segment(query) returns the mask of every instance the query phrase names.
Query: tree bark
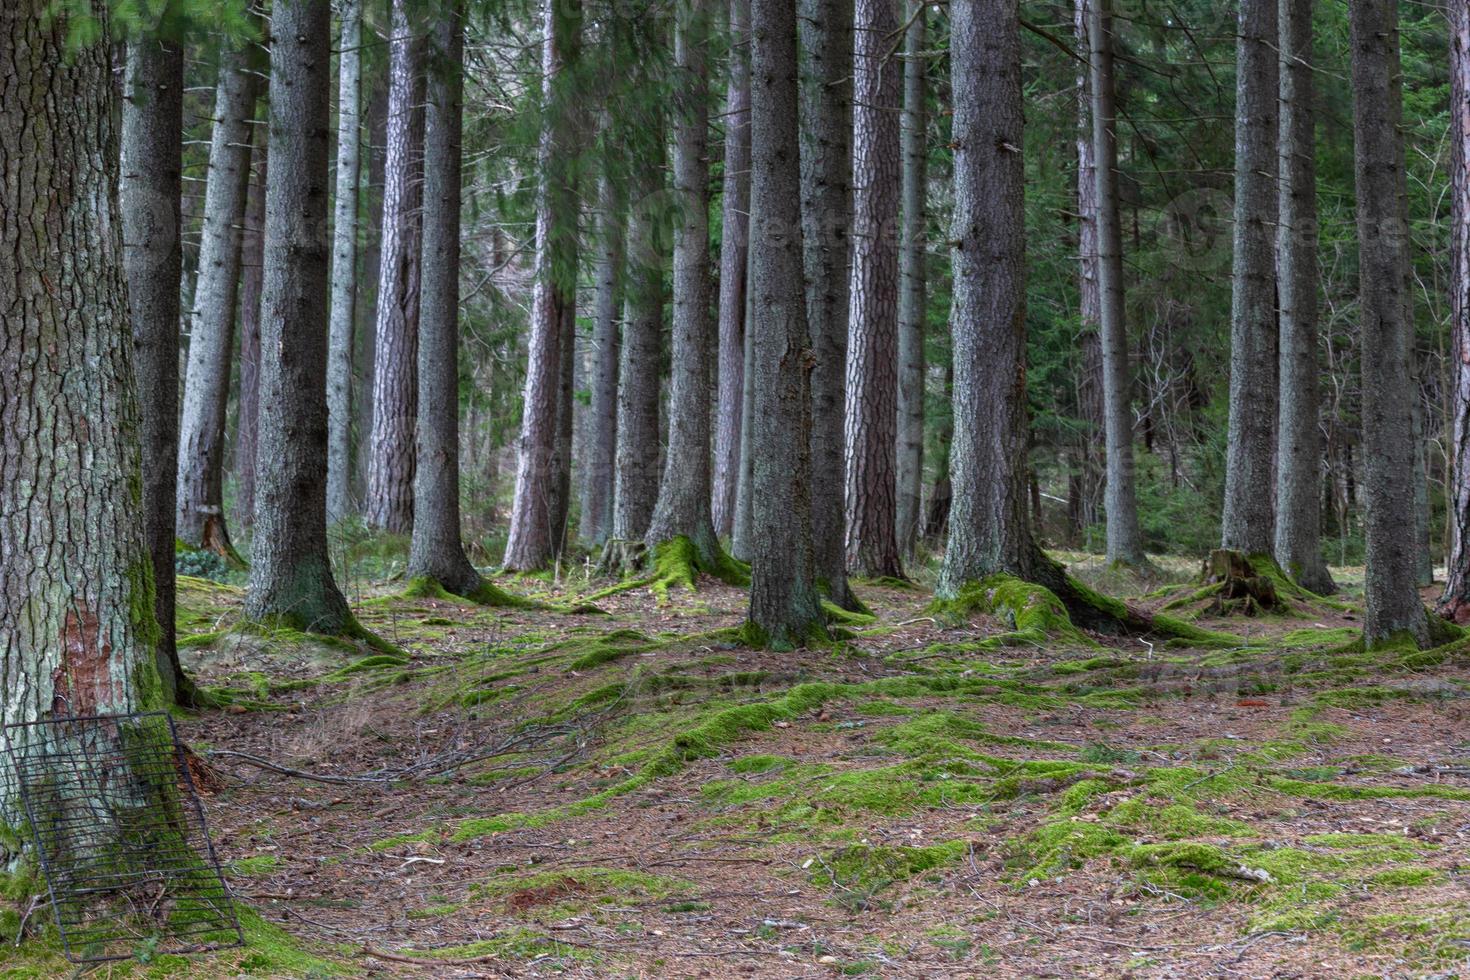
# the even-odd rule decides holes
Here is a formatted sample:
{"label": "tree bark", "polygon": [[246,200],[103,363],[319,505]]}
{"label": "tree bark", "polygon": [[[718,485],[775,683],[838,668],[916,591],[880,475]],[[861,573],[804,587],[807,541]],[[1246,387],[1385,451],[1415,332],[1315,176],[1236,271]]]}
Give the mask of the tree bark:
{"label": "tree bark", "polygon": [[[560,332],[561,350],[557,392],[557,423],[551,485],[551,523],[554,554],[559,557],[565,548],[570,508],[575,420],[576,306],[576,287],[572,282],[560,307],[561,325]],[[579,199],[573,190],[572,201]]]}
{"label": "tree bark", "polygon": [[[861,608],[847,581],[845,536],[845,456],[845,375],[847,359],[852,198],[852,94],[854,9],[851,0],[798,0],[801,49],[800,205],[808,324],[814,361],[810,373],[810,483],[823,491],[808,494],[815,577],[829,599],[843,608]],[[752,204],[752,221],[773,221],[773,215],[758,216]]]}
{"label": "tree bark", "polygon": [[[807,222],[798,135],[797,13],[795,0],[752,0],[752,239],[762,246],[752,250],[754,385],[751,443],[753,457],[751,551],[752,580],[749,613],[752,638],[763,645],[794,646],[825,633],[812,550],[811,497],[811,397],[808,379],[815,359],[807,326],[807,301],[804,294],[802,226],[791,219],[798,213]],[[827,30],[841,35],[839,23],[827,22]]]}
{"label": "tree bark", "polygon": [[601,546],[612,530],[615,463],[618,437],[617,420],[619,337],[618,307],[625,227],[624,194],[617,179],[604,174],[600,190],[598,251],[596,271],[596,294],[592,342],[593,363],[588,421],[586,471],[581,507],[579,534],[582,544],[590,549]]}
{"label": "tree bark", "polygon": [[[118,184],[118,91],[112,80],[109,5],[100,2],[84,8],[97,31],[81,44],[69,44],[70,15],[44,0],[19,0],[0,9],[0,144],[4,148],[5,178],[0,185],[0,291],[6,306],[0,320],[0,675],[0,724],[164,707],[155,658],[157,639],[152,568],[144,531],[141,423],[133,365]],[[16,806],[13,781],[6,780],[3,803]]]}
{"label": "tree bark", "polygon": [[681,537],[690,539],[703,570],[718,572],[724,555],[714,531],[711,513],[710,339],[709,182],[707,155],[709,89],[708,50],[712,13],[710,0],[681,0],[677,7],[675,42],[674,194],[679,221],[674,238],[673,275],[673,325],[668,437],[665,463],[658,500],[644,541],[652,552],[659,544]]}
{"label": "tree bark", "polygon": [[893,0],[856,0],[855,29],[853,128],[853,213],[849,327],[844,422],[845,549],[848,566],[861,576],[903,577],[896,532],[896,460],[898,364],[898,267],[897,228],[901,169],[900,158],[901,62],[888,56],[900,28]]}
{"label": "tree bark", "polygon": [[726,101],[718,327],[718,381],[712,509],[712,517],[717,536],[729,537],[733,534],[736,517],[742,438],[744,379],[744,345],[749,234],[750,124],[749,0],[729,0],[729,77]]}
{"label": "tree bark", "polygon": [[1453,370],[1453,405],[1451,418],[1453,457],[1447,505],[1450,539],[1445,590],[1437,605],[1440,614],[1460,625],[1470,622],[1470,4],[1453,4],[1449,7],[1451,103],[1451,154],[1450,175],[1451,215],[1450,287]]}
{"label": "tree bark", "polygon": [[576,202],[569,159],[574,141],[572,93],[565,90],[563,75],[578,56],[582,17],[580,0],[545,0],[542,93],[544,112],[538,156],[537,250],[527,369],[514,498],[504,565],[509,570],[528,571],[545,567],[560,550],[555,500],[559,487],[558,445],[560,441],[565,312],[574,302],[577,256]]}
{"label": "tree bark", "polygon": [[223,455],[242,245],[242,229],[250,167],[253,120],[259,87],[252,41],[225,55],[221,65],[214,114],[205,207],[183,397],[177,475],[177,534],[183,542],[233,556],[223,510]]}
{"label": "tree bark", "polygon": [[271,16],[270,129],[261,332],[261,365],[256,517],[245,612],[250,619],[283,621],[303,629],[336,635],[354,625],[351,613],[331,574],[326,531],[325,504],[327,423],[325,389],[329,253],[326,239],[330,70],[330,7],[315,0],[275,0]]}
{"label": "tree bark", "polygon": [[755,376],[754,371],[754,336],[751,327],[753,320],[754,292],[752,280],[753,263],[747,262],[745,289],[746,306],[743,345],[743,378],[741,439],[735,522],[732,534],[732,555],[742,561],[749,561],[752,544],[753,490],[754,459],[752,442]]}
{"label": "tree bark", "polygon": [[388,111],[378,293],[376,309],[372,430],[365,515],[370,526],[396,533],[409,533],[414,517],[415,420],[417,416],[417,354],[421,276],[422,207],[424,46],[414,17],[410,15],[411,0],[392,0]]}
{"label": "tree bark", "polygon": [[[1076,143],[1077,171],[1079,289],[1079,375],[1076,386],[1077,412],[1086,427],[1079,434],[1076,449],[1076,501],[1072,509],[1074,530],[1081,539],[1098,520],[1106,487],[1106,415],[1104,406],[1102,342],[1100,332],[1102,313],[1099,265],[1097,179],[1095,155],[1090,64],[1082,64],[1076,76],[1078,122]],[[1076,0],[1074,7],[1074,34],[1078,48],[1090,50],[1090,0]],[[1104,433],[1100,451],[1098,433]]]}
{"label": "tree bark", "polygon": [[1283,569],[1300,585],[1321,595],[1337,591],[1321,552],[1321,440],[1319,428],[1318,299],[1314,86],[1313,70],[1312,0],[1280,0],[1280,45],[1279,224],[1277,232],[1277,270],[1280,311],[1280,401],[1275,538],[1275,557]]}
{"label": "tree bark", "polygon": [[1355,171],[1359,249],[1363,443],[1364,455],[1366,564],[1364,637],[1370,647],[1406,638],[1424,646],[1429,640],[1428,619],[1417,592],[1413,509],[1412,328],[1405,299],[1408,237],[1401,212],[1400,193],[1405,164],[1396,76],[1400,71],[1397,6],[1394,0],[1357,0],[1349,7],[1354,101]]}
{"label": "tree bark", "polygon": [[924,449],[927,291],[926,251],[927,113],[926,6],[911,0],[910,21],[905,38],[904,83],[902,115],[902,163],[898,330],[898,344],[896,534],[901,555],[913,555],[922,527],[922,497]]}
{"label": "tree bark", "polygon": [[253,176],[248,192],[241,260],[239,372],[235,448],[236,495],[234,516],[238,525],[248,527],[254,525],[255,471],[258,443],[261,296],[263,287],[263,262],[268,133],[265,127],[257,126],[252,151]]}
{"label": "tree bark", "polygon": [[1234,244],[1231,332],[1230,398],[1222,547],[1252,555],[1272,553],[1274,542],[1273,494],[1277,390],[1277,343],[1274,244],[1277,214],[1276,155],[1278,120],[1278,0],[1241,0],[1238,24]]}
{"label": "tree bark", "polygon": [[1106,455],[1106,561],[1139,568],[1148,567],[1137,511],[1131,405],[1131,378],[1125,301],[1116,137],[1116,117],[1111,0],[1092,0],[1090,13],[1092,126],[1096,188],[1096,237]]}
{"label": "tree bark", "polygon": [[142,517],[145,540],[151,561],[158,631],[155,661],[167,702],[191,703],[194,694],[178,663],[175,629],[175,531],[178,383],[181,253],[181,210],[183,50],[180,44],[169,38],[173,9],[167,6],[157,21],[128,44],[122,119],[121,207],[125,264],[138,390],[147,396],[141,400],[142,478]]}
{"label": "tree bark", "polygon": [[328,524],[337,523],[352,512],[351,491],[352,375],[357,282],[359,187],[361,164],[361,90],[362,0],[343,0],[340,9],[337,150],[327,375],[328,433],[328,468],[327,504]]}

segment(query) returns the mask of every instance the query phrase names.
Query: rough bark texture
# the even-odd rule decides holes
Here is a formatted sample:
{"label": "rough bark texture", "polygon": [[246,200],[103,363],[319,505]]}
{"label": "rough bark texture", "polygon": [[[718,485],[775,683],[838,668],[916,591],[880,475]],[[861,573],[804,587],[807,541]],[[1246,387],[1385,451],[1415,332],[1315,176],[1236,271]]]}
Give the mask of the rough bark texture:
{"label": "rough bark texture", "polygon": [[1135,483],[1128,334],[1126,320],[1116,133],[1115,89],[1113,63],[1113,31],[1110,0],[1092,0],[1089,16],[1091,47],[1090,80],[1096,190],[1096,238],[1106,456],[1106,561],[1142,568],[1148,564],[1138,517]]}
{"label": "rough bark texture", "polygon": [[848,566],[863,577],[902,576],[896,530],[896,462],[898,359],[898,212],[901,171],[900,155],[901,61],[889,56],[900,27],[893,0],[857,0],[855,24],[853,131],[853,224],[844,428],[845,548]]}
{"label": "rough bark texture", "polygon": [[578,536],[583,545],[590,548],[600,546],[611,532],[617,440],[617,412],[619,340],[619,298],[625,224],[624,200],[617,181],[604,176],[600,193],[596,290],[592,344],[593,363],[590,381],[590,398],[586,439],[586,461]]}
{"label": "rough bark texture", "polygon": [[1451,216],[1450,290],[1453,367],[1453,407],[1451,420],[1453,455],[1447,514],[1450,531],[1446,586],[1438,607],[1441,614],[1460,625],[1470,622],[1470,4],[1455,4],[1450,7],[1451,147],[1450,181]]}
{"label": "rough bark texture", "polygon": [[1277,411],[1277,338],[1274,246],[1277,211],[1276,158],[1278,119],[1278,0],[1241,0],[1238,24],[1233,278],[1232,291],[1230,397],[1222,547],[1251,555],[1271,553],[1274,546],[1273,465]]}
{"label": "rough bark texture", "polygon": [[139,410],[131,354],[118,184],[117,91],[112,82],[107,4],[97,3],[90,10],[100,29],[93,41],[72,49],[67,46],[68,17],[50,14],[46,0],[20,0],[0,8],[0,234],[0,290],[5,315],[0,316],[0,691],[0,722],[7,724],[60,716],[141,710],[163,706],[153,653],[157,637],[151,565],[144,537]]}
{"label": "rough bark texture", "polygon": [[226,418],[241,258],[243,220],[250,167],[253,116],[259,88],[257,61],[251,51],[252,41],[227,55],[222,60],[214,111],[203,226],[185,376],[177,474],[177,536],[190,545],[230,553],[223,508],[223,462]]}
{"label": "rough bark texture", "polygon": [[673,255],[673,330],[666,458],[658,500],[644,541],[650,549],[681,536],[693,542],[700,565],[709,571],[717,571],[723,558],[711,517],[710,339],[709,182],[707,152],[709,90],[708,49],[711,21],[711,0],[683,0],[678,5],[675,42],[674,192],[678,214]]}
{"label": "rough bark texture", "polygon": [[904,81],[902,116],[902,148],[901,217],[899,255],[898,359],[896,487],[896,535],[901,554],[912,555],[921,533],[925,399],[925,332],[927,305],[926,238],[927,129],[926,80],[927,75],[925,6],[911,2],[910,21],[905,40]]}
{"label": "rough bark texture", "polygon": [[564,310],[574,301],[577,252],[576,200],[569,165],[574,136],[568,95],[559,83],[579,49],[582,17],[580,0],[545,0],[542,97],[545,106],[538,154],[537,255],[515,491],[504,564],[508,570],[529,571],[547,566],[560,549],[556,510],[560,465],[556,457],[560,440]]}
{"label": "rough bark texture", "polygon": [[1412,375],[1410,360],[1412,329],[1405,297],[1408,238],[1400,210],[1400,191],[1405,163],[1396,77],[1400,71],[1397,8],[1395,0],[1357,0],[1350,6],[1357,212],[1360,259],[1360,300],[1366,559],[1364,636],[1370,646],[1408,638],[1422,645],[1428,641],[1428,619],[1415,587],[1416,565],[1413,510]]}
{"label": "rough bark texture", "polygon": [[351,614],[333,579],[329,560],[325,518],[326,436],[325,375],[329,253],[324,228],[327,220],[330,65],[330,8],[313,0],[274,0],[271,23],[270,132],[261,331],[261,399],[255,530],[245,612],[253,620],[278,620],[323,633],[338,633],[352,624]]}
{"label": "rough bark texture", "polygon": [[353,349],[356,306],[359,183],[360,171],[362,0],[343,0],[340,9],[337,150],[327,378],[328,429],[328,472],[327,503],[328,523],[335,523],[351,513],[351,442]]}
{"label": "rough bark texture", "polygon": [[[557,423],[551,485],[551,524],[554,553],[559,556],[564,549],[570,510],[575,423],[576,339],[576,283],[570,283],[560,307],[561,324],[560,333],[561,352],[557,391]],[[578,199],[574,191],[572,201]]]}
{"label": "rough bark texture", "polygon": [[[810,454],[811,484],[822,492],[810,494],[810,519],[816,578],[832,602],[848,609],[860,606],[847,583],[845,539],[845,434],[845,377],[848,341],[850,229],[852,214],[852,141],[853,3],[847,0],[799,0],[802,62],[800,77],[800,204],[808,321],[814,360],[810,377]],[[752,222],[773,220],[773,215],[758,215],[752,203]],[[753,80],[753,93],[763,84],[768,80]],[[754,288],[762,291],[769,285],[756,281]]]}
{"label": "rough bark texture", "polygon": [[[1079,338],[1080,360],[1076,392],[1078,415],[1088,426],[1079,435],[1068,505],[1074,531],[1080,537],[1101,519],[1102,498],[1105,491],[1106,438],[1096,438],[1106,428],[1102,382],[1101,300],[1097,219],[1097,181],[1092,113],[1092,89],[1089,64],[1081,64],[1076,76],[1078,124],[1076,141],[1079,280]],[[1076,0],[1074,7],[1074,34],[1079,50],[1090,50],[1089,0]]]}
{"label": "rough bark texture", "polygon": [[1274,557],[1299,585],[1323,595],[1336,591],[1323,557],[1321,543],[1321,438],[1319,428],[1318,299],[1314,84],[1313,79],[1312,0],[1280,0],[1280,53],[1279,224],[1277,235],[1277,270],[1280,311],[1280,404]]}
{"label": "rough bark texture", "polygon": [[248,194],[241,259],[239,371],[235,448],[235,472],[236,476],[235,519],[239,526],[254,525],[255,477],[258,435],[261,297],[263,288],[263,261],[268,132],[264,126],[256,126],[252,158],[253,177]]}
{"label": "rough bark texture", "polygon": [[410,12],[410,0],[393,0],[389,74],[389,92],[379,274],[376,311],[372,426],[365,516],[370,526],[398,533],[409,532],[414,516],[415,420],[417,416],[417,352],[421,278],[423,119],[423,43]]}
{"label": "rough bark texture", "polygon": [[753,321],[754,291],[752,281],[753,263],[748,262],[745,290],[746,304],[743,358],[742,424],[735,522],[731,538],[732,555],[742,561],[749,561],[752,541],[753,491],[754,456],[752,450],[752,415],[754,408],[754,356],[754,335],[750,325]]}
{"label": "rough bark texture", "polygon": [[181,247],[180,198],[182,159],[183,51],[177,42],[143,35],[128,45],[122,120],[121,206],[125,263],[138,391],[144,394],[140,404],[143,459],[142,518],[155,587],[155,612],[159,627],[156,652],[158,672],[167,701],[193,700],[180,668],[175,643],[175,530]]}
{"label": "rough bark texture", "polygon": [[[813,562],[810,496],[811,406],[809,384],[812,362],[803,279],[802,227],[792,219],[801,209],[803,190],[798,139],[798,85],[796,4],[791,0],[754,0],[752,7],[752,241],[759,244],[752,251],[754,405],[751,416],[752,494],[750,624],[756,640],[770,645],[798,645],[825,629]],[[838,23],[827,24],[832,33],[841,33]]]}
{"label": "rough bark texture", "polygon": [[429,577],[454,594],[471,597],[481,590],[483,581],[465,554],[461,538],[459,468],[459,297],[463,65],[463,10],[457,2],[440,16],[434,35],[436,62],[430,65],[427,99],[424,160],[422,286],[418,356],[417,456],[414,494],[415,511],[407,575],[411,579]]}
{"label": "rough bark texture", "polygon": [[749,235],[750,125],[749,0],[729,0],[729,76],[724,119],[725,132],[718,326],[718,386],[712,502],[712,517],[716,533],[722,537],[732,536],[736,517],[743,419],[745,314]]}

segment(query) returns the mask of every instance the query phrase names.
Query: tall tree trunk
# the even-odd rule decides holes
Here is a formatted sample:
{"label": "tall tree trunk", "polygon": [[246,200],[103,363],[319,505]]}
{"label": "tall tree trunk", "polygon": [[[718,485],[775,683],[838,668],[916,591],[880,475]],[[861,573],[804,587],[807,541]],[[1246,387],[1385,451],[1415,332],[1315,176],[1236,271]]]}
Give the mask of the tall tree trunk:
{"label": "tall tree trunk", "polygon": [[359,188],[360,177],[362,0],[343,0],[340,9],[337,151],[327,375],[328,429],[328,471],[327,504],[328,524],[336,523],[351,513],[351,457],[353,353],[357,279]]}
{"label": "tall tree trunk", "polygon": [[677,6],[675,46],[674,190],[678,215],[673,256],[673,324],[668,445],[658,501],[645,538],[650,549],[682,537],[692,542],[700,568],[713,573],[722,570],[724,556],[714,529],[711,513],[710,339],[709,182],[707,155],[709,88],[708,49],[712,15],[710,0],[680,0]]}
{"label": "tall tree trunk", "polygon": [[1096,189],[1097,266],[1102,355],[1106,458],[1106,561],[1141,568],[1148,566],[1137,511],[1132,430],[1131,383],[1125,301],[1116,137],[1116,118],[1111,0],[1092,0],[1090,14],[1092,119]]}
{"label": "tall tree trunk", "polygon": [[1365,637],[1370,647],[1408,638],[1421,645],[1429,641],[1428,619],[1416,589],[1416,543],[1414,539],[1412,381],[1410,361],[1412,329],[1405,297],[1408,238],[1401,214],[1400,191],[1405,165],[1396,77],[1400,71],[1396,0],[1357,0],[1349,6],[1354,100],[1355,170],[1359,246],[1363,445],[1366,506],[1364,520],[1367,551]]}
{"label": "tall tree trunk", "polygon": [[743,345],[743,374],[741,438],[735,521],[732,533],[732,555],[742,561],[749,562],[752,546],[753,492],[754,459],[752,443],[755,375],[754,370],[754,337],[751,325],[753,321],[754,293],[752,278],[753,263],[747,262],[745,289],[746,306]]}
{"label": "tall tree trunk", "polygon": [[[1417,374],[1416,356],[1411,345],[1410,355],[1412,406],[1412,444],[1414,448],[1414,500],[1415,584],[1420,588],[1434,585],[1434,567],[1430,529],[1429,473],[1426,457],[1426,441],[1424,431],[1424,409],[1420,395],[1421,388]],[[1414,320],[1410,304],[1408,321],[1412,333]],[[1408,295],[1412,301],[1412,282],[1410,282]],[[1407,228],[1407,209],[1403,212]]]}
{"label": "tall tree trunk", "polygon": [[243,218],[249,177],[253,120],[259,87],[257,60],[252,54],[254,42],[247,42],[239,49],[226,54],[221,64],[210,149],[205,208],[184,387],[177,474],[177,534],[183,542],[234,557],[223,514],[223,452],[241,258]]}
{"label": "tall tree trunk", "polygon": [[718,389],[712,507],[712,517],[717,536],[730,537],[734,532],[738,492],[743,417],[745,312],[749,237],[750,125],[749,0],[729,0],[729,77],[725,109],[725,129],[718,335]]}
{"label": "tall tree trunk", "polygon": [[158,623],[157,668],[167,702],[193,702],[193,690],[179,666],[175,639],[175,528],[181,247],[182,93],[184,77],[182,45],[162,34],[174,30],[169,6],[153,26],[160,35],[142,34],[128,44],[122,119],[121,206],[125,265],[138,389],[148,395],[141,400],[142,476],[142,523],[155,586],[154,609]]}
{"label": "tall tree trunk", "polygon": [[[750,631],[755,642],[776,647],[794,646],[826,633],[812,551],[811,496],[812,406],[809,379],[813,359],[803,279],[803,229],[790,218],[801,212],[803,225],[812,217],[805,206],[798,129],[797,3],[793,0],[752,0],[752,240],[763,244],[752,252],[754,379],[751,443],[754,470],[752,480]],[[843,35],[839,21],[824,25],[832,34]],[[831,67],[830,59],[817,58],[824,75]]]}
{"label": "tall tree trunk", "polygon": [[[576,304],[576,290],[574,284],[569,287],[560,309],[561,323],[560,334],[561,350],[557,394],[557,425],[553,461],[552,494],[550,507],[554,553],[559,556],[565,548],[570,510],[575,414]],[[578,199],[574,191],[572,200]]]}
{"label": "tall tree trunk", "polygon": [[[1097,436],[1106,430],[1106,417],[1102,390],[1103,362],[1100,332],[1102,313],[1099,264],[1097,180],[1093,125],[1090,63],[1080,66],[1076,78],[1078,122],[1076,143],[1079,279],[1079,377],[1076,387],[1078,414],[1087,427],[1079,435],[1076,449],[1079,498],[1074,529],[1080,537],[1097,522],[1106,484],[1103,476],[1106,467],[1105,434],[1101,453]],[[1074,34],[1079,49],[1091,50],[1089,0],[1076,0],[1074,7]]]}
{"label": "tall tree trunk", "polygon": [[265,127],[257,126],[252,152],[253,174],[248,193],[241,261],[239,371],[235,449],[235,468],[237,484],[235,506],[237,524],[247,527],[253,525],[255,494],[255,471],[258,443],[261,296],[263,288],[263,262],[268,133]]}
{"label": "tall tree trunk", "polygon": [[1450,539],[1445,590],[1438,604],[1439,613],[1458,624],[1470,623],[1470,4],[1449,5],[1451,102],[1451,227],[1450,292],[1453,363],[1453,406],[1450,420],[1453,457],[1447,504]]}
{"label": "tall tree trunk", "polygon": [[856,0],[855,29],[853,128],[853,219],[848,352],[846,362],[845,440],[845,549],[848,566],[864,577],[903,576],[896,532],[896,458],[898,366],[898,210],[901,175],[900,152],[901,62],[889,56],[900,27],[894,0]]}
{"label": "tall tree trunk", "polygon": [[1273,463],[1277,411],[1277,343],[1274,244],[1277,213],[1276,158],[1278,119],[1278,0],[1241,0],[1238,20],[1234,234],[1229,418],[1222,547],[1250,554],[1270,555],[1274,546]]}
{"label": "tall tree trunk", "polygon": [[[954,427],[953,411],[946,411],[940,419],[935,434],[935,444],[938,450],[933,481],[927,503],[924,533],[925,538],[937,543],[947,535],[953,495],[950,466]],[[944,366],[943,395],[945,404],[953,406],[954,380],[953,351]]]}
{"label": "tall tree trunk", "polygon": [[479,599],[485,585],[466,555],[461,540],[459,440],[459,297],[463,71],[463,0],[458,0],[440,15],[433,35],[436,63],[429,65],[425,134],[422,287],[418,357],[417,456],[414,493],[415,511],[407,576],[431,579],[453,594]]}
{"label": "tall tree trunk", "polygon": [[[133,367],[118,185],[117,91],[112,81],[109,5],[91,4],[92,40],[68,44],[74,23],[47,0],[18,0],[0,13],[0,138],[8,165],[0,190],[0,293],[6,300],[0,327],[0,566],[0,724],[164,707],[154,656],[158,638],[151,564],[144,528],[140,413]],[[9,778],[0,792],[7,810],[20,806]]]}
{"label": "tall tree trunk", "polygon": [[327,217],[330,68],[330,7],[315,0],[274,0],[271,17],[269,160],[261,329],[261,365],[256,517],[245,611],[250,619],[284,621],[299,628],[335,635],[355,625],[346,602],[334,581],[329,560],[325,515],[327,419],[325,393],[329,253],[324,229]]}
{"label": "tall tree trunk", "polygon": [[411,530],[414,514],[415,420],[417,416],[417,351],[421,277],[423,114],[423,45],[415,18],[410,15],[411,0],[393,0],[389,68],[389,94],[378,294],[376,309],[372,434],[365,518],[370,526],[402,534]]}
{"label": "tall tree trunk", "polygon": [[[862,608],[847,582],[845,540],[845,465],[845,376],[847,355],[852,198],[852,94],[854,9],[851,0],[798,0],[802,64],[800,75],[800,197],[808,323],[814,360],[810,375],[810,454],[811,486],[822,488],[820,493],[808,493],[815,578],[830,600],[843,608]],[[752,203],[752,222],[774,220],[774,215],[758,216]],[[758,281],[754,287],[763,291],[772,287]]]}
{"label": "tall tree trunk", "polygon": [[926,246],[927,123],[926,8],[923,2],[910,0],[910,21],[905,38],[904,83],[902,115],[902,166],[898,330],[896,532],[900,554],[912,555],[921,533],[925,399],[925,332],[927,309]]}
{"label": "tall tree trunk", "polygon": [[611,532],[617,438],[617,414],[619,339],[618,309],[625,224],[624,192],[618,179],[604,175],[600,188],[596,290],[592,343],[593,362],[588,420],[586,472],[583,488],[579,534],[582,545],[591,548],[601,546]]}
{"label": "tall tree trunk", "polygon": [[537,247],[532,316],[515,489],[504,567],[523,572],[546,567],[560,548],[555,501],[559,485],[558,445],[560,441],[565,310],[574,303],[577,259],[577,208],[569,157],[574,141],[572,100],[575,94],[565,90],[564,75],[579,51],[582,16],[580,0],[545,0],[542,95],[544,112],[538,156]]}
{"label": "tall tree trunk", "polygon": [[1277,270],[1280,311],[1280,409],[1278,433],[1275,558],[1299,585],[1323,595],[1337,591],[1321,552],[1321,439],[1319,429],[1318,300],[1316,191],[1312,13],[1312,0],[1280,0],[1280,43],[1279,224],[1277,232]]}

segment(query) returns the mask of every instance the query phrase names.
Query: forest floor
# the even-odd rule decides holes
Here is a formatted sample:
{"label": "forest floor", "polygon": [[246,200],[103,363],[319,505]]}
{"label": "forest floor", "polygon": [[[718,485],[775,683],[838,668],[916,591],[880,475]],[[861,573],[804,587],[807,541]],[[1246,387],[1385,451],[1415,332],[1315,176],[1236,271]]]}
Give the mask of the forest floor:
{"label": "forest floor", "polygon": [[[660,597],[642,588],[594,598],[603,615],[406,598],[383,586],[361,590],[358,616],[407,655],[377,655],[296,635],[235,632],[242,595],[232,586],[185,578],[179,619],[187,668],[231,705],[181,720],[182,734],[219,777],[202,797],[218,852],[247,915],[246,949],[104,969],[94,975],[490,977],[494,976],[1293,977],[1470,974],[1470,646],[1419,654],[1360,652],[1351,602],[1295,608],[1291,616],[1199,620],[1241,638],[1198,648],[1093,635],[1015,645],[1014,625],[980,614],[956,624],[934,617],[926,590],[858,584],[876,617],[830,648],[778,653],[744,650],[729,634],[745,612],[745,592],[710,580]],[[598,583],[559,587],[527,578],[504,587],[564,607],[590,598]],[[0,975],[46,975],[62,961],[0,950]],[[285,776],[228,753],[241,753],[343,782]],[[1174,593],[1138,600],[1143,608],[1164,606]]]}

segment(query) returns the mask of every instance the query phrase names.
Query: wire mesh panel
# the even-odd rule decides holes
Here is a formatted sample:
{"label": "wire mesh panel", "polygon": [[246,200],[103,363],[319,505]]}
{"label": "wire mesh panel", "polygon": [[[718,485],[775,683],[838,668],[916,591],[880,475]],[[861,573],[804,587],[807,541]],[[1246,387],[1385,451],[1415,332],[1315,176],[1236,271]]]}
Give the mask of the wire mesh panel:
{"label": "wire mesh panel", "polygon": [[5,726],[5,748],[37,857],[45,877],[66,956],[77,963],[204,951],[242,945],[243,937],[230,892],[220,871],[185,756],[172,720],[165,712],[61,719]]}

